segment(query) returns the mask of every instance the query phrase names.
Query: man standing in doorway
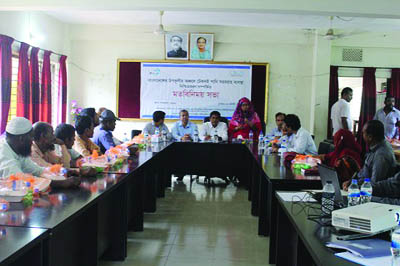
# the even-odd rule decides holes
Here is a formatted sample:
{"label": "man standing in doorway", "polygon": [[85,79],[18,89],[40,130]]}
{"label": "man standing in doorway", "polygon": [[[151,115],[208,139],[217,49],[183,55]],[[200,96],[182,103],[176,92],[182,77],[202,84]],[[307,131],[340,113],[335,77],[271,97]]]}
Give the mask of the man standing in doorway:
{"label": "man standing in doorway", "polygon": [[373,119],[378,120],[382,122],[384,126],[385,137],[386,137],[390,139],[397,138],[399,137],[397,127],[399,127],[400,125],[400,111],[394,107],[395,102],[395,98],[392,96],[386,96],[385,101],[385,107],[378,110],[375,115]]}
{"label": "man standing in doorway", "polygon": [[352,99],[353,95],[353,91],[350,87],[346,87],[342,90],[341,95],[341,99],[338,100],[332,107],[331,112],[331,116],[333,131],[333,135],[335,135],[335,133],[341,129],[345,129],[351,131],[352,131],[353,124],[350,111],[350,102]]}

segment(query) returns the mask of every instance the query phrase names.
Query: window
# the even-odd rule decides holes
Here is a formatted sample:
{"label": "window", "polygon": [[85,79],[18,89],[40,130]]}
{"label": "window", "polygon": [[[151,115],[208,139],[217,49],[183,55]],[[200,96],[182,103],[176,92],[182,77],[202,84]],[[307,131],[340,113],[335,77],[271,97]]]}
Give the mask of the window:
{"label": "window", "polygon": [[16,116],[17,106],[17,91],[18,73],[19,61],[18,57],[13,56],[12,59],[12,74],[11,93],[10,108],[9,112],[8,121],[9,121],[14,117]]}
{"label": "window", "polygon": [[[52,82],[51,86],[52,102],[52,124],[54,128],[61,122],[61,106],[59,102],[58,91],[59,69],[59,64],[55,62],[51,62],[51,78]],[[18,55],[14,55],[12,59],[12,84],[11,93],[10,108],[9,112],[8,121],[15,117],[17,113],[17,97],[18,75],[18,70],[19,62]],[[39,59],[38,63],[39,67],[39,84],[41,84],[42,74],[42,70],[43,60]]]}
{"label": "window", "polygon": [[[353,128],[354,132],[358,130],[356,126],[358,122],[361,110],[362,93],[363,83],[363,77],[339,77],[339,98],[340,100],[342,88],[349,87],[353,89],[353,98],[350,104],[351,116],[353,120],[355,128]],[[386,96],[387,84],[387,78],[376,78],[376,89],[377,93],[376,102],[376,110],[384,106],[384,100]]]}
{"label": "window", "polygon": [[58,87],[59,79],[59,64],[54,62],[51,62],[51,73],[52,87],[51,91],[52,99],[52,108],[51,112],[52,116],[52,124],[54,129],[56,128],[59,123],[61,123],[61,115],[62,109],[61,102],[59,102],[59,97],[58,93],[59,93]]}

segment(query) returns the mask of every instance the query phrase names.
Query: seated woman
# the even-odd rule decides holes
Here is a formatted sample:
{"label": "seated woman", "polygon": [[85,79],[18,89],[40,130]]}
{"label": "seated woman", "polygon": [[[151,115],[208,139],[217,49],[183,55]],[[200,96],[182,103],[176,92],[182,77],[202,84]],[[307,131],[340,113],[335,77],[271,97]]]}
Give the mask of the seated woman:
{"label": "seated woman", "polygon": [[230,138],[237,138],[240,134],[244,138],[249,138],[250,131],[253,131],[253,139],[257,139],[260,131],[261,131],[261,122],[258,115],[254,110],[254,108],[249,99],[244,97],[239,100],[236,108],[231,120],[229,124],[229,130],[228,130]]}
{"label": "seated woman", "polygon": [[362,148],[356,141],[352,133],[349,130],[341,129],[334,134],[334,144],[335,148],[334,151],[324,155],[320,155],[320,157],[324,164],[325,164],[336,169],[341,182],[351,179],[354,173],[359,171],[362,164],[361,157]]}

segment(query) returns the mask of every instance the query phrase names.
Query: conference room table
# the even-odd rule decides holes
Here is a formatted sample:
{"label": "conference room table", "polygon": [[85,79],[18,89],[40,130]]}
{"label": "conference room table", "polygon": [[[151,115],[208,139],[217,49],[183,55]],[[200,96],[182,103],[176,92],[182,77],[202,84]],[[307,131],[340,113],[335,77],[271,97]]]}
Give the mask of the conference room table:
{"label": "conference room table", "polygon": [[12,266],[25,265],[43,265],[45,245],[47,244],[49,233],[47,229],[18,227],[0,226],[0,261],[1,265],[8,265]]}
{"label": "conference room table", "polygon": [[[157,208],[157,197],[165,197],[165,189],[171,186],[171,174],[186,174],[216,177],[238,177],[244,187],[248,189],[248,198],[251,202],[251,213],[259,217],[259,235],[267,235],[276,229],[275,219],[277,212],[277,201],[274,194],[276,190],[298,190],[310,188],[320,188],[321,184],[318,177],[310,178],[294,174],[290,168],[285,168],[281,163],[280,156],[261,154],[256,144],[217,143],[167,142],[169,143],[153,143],[145,148],[133,153],[122,168],[110,170],[91,178],[83,178],[79,189],[53,189],[47,195],[43,195],[34,202],[33,206],[26,207],[21,203],[11,203],[10,210],[0,215],[0,226],[11,226],[19,228],[47,230],[48,234],[45,241],[42,264],[36,265],[97,265],[98,259],[111,260],[124,260],[126,256],[127,230],[142,231],[144,212],[155,212]],[[275,245],[274,234],[271,234],[271,246]]]}
{"label": "conference room table", "polygon": [[274,233],[277,237],[277,245],[270,249],[270,254],[276,254],[276,266],[285,265],[307,265],[330,266],[353,266],[358,264],[345,260],[334,255],[333,251],[325,247],[325,243],[331,241],[335,241],[337,234],[333,227],[320,225],[314,221],[309,220],[307,212],[310,204],[315,205],[317,209],[313,209],[312,213],[316,215],[320,214],[320,204],[316,203],[312,203],[285,201],[276,192],[276,197],[278,202],[276,219],[277,221],[277,229]]}

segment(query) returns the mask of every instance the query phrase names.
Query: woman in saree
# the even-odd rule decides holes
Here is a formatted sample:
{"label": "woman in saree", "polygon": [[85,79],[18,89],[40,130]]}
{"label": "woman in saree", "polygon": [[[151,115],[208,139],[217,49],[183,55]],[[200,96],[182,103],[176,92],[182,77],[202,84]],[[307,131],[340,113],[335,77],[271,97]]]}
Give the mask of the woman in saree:
{"label": "woman in saree", "polygon": [[232,138],[237,138],[239,135],[248,140],[250,131],[254,132],[253,133],[253,140],[257,140],[259,134],[261,130],[261,122],[259,117],[255,111],[253,106],[251,102],[248,98],[244,97],[239,100],[239,101],[236,107],[235,111],[229,124],[229,136]]}

